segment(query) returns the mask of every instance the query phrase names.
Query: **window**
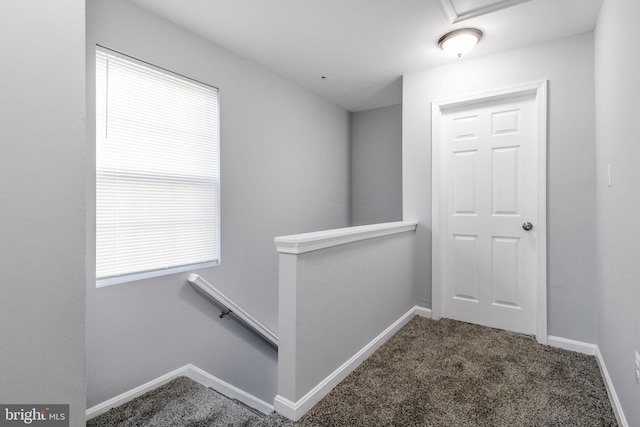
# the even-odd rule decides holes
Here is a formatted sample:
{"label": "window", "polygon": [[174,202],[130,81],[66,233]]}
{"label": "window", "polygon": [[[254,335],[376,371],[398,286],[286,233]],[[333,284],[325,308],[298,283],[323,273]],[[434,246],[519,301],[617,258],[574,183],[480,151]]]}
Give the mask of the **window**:
{"label": "window", "polygon": [[217,89],[99,47],[96,52],[96,267],[97,287],[219,264],[219,126]]}

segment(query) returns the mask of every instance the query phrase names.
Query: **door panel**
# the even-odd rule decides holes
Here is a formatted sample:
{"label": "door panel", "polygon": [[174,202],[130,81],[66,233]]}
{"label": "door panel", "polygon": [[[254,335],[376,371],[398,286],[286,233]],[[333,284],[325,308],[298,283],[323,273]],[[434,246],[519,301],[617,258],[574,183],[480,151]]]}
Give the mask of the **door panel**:
{"label": "door panel", "polygon": [[492,270],[493,294],[493,303],[515,308],[520,308],[518,295],[518,291],[520,286],[519,263],[520,252],[519,243],[520,239],[515,238],[493,237]]}
{"label": "door panel", "polygon": [[476,177],[477,150],[468,151],[454,152],[452,164],[453,193],[453,213],[457,215],[477,214],[477,189],[475,185]]}
{"label": "door panel", "polygon": [[518,215],[520,210],[519,201],[521,185],[520,184],[520,160],[519,155],[520,151],[520,147],[509,147],[505,148],[496,148],[492,149],[492,211],[493,215]]}
{"label": "door panel", "polygon": [[454,256],[454,298],[460,299],[473,302],[477,302],[479,297],[478,290],[479,281],[477,263],[478,256],[477,251],[477,236],[458,235],[454,235]]}
{"label": "door panel", "polygon": [[501,111],[497,111],[492,113],[492,133],[494,136],[498,135],[511,133],[515,133],[519,132],[520,126],[519,128],[520,111],[518,108],[513,110]]}
{"label": "door panel", "polygon": [[454,120],[454,136],[455,140],[462,140],[476,137],[475,127],[477,116],[471,115],[473,116],[466,116],[456,117]]}

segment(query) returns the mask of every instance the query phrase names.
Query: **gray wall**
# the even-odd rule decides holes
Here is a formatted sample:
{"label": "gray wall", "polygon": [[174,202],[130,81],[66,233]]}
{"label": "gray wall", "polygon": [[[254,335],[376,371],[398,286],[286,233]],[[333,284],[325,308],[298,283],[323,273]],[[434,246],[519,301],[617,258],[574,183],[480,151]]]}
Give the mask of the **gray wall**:
{"label": "gray wall", "polygon": [[402,219],[402,104],[352,113],[351,118],[352,129],[351,133],[352,195],[352,225],[359,225],[398,221]]}
{"label": "gray wall", "polygon": [[84,326],[85,202],[84,171],[85,163],[84,2],[72,0],[49,2],[27,0],[2,3],[3,20],[0,47],[4,63],[0,85],[0,131],[1,135],[0,176],[0,402],[4,404],[70,404],[72,426],[84,425],[85,394],[84,387]]}
{"label": "gray wall", "polygon": [[458,96],[543,80],[549,80],[548,133],[548,308],[549,334],[590,343],[596,343],[595,238],[595,166],[593,46],[593,34],[589,33],[494,55],[461,61],[404,76],[403,107],[403,195],[404,220],[419,220],[418,239],[417,301],[419,305],[431,307],[430,263],[431,259],[431,102]]}
{"label": "gray wall", "polygon": [[[197,272],[274,332],[278,332],[278,257],[273,241],[275,236],[348,226],[350,218],[349,113],[309,93],[256,66],[122,0],[87,1],[88,159],[94,159],[94,47],[97,43],[220,88],[221,128],[221,192],[222,196],[221,265]],[[272,402],[276,392],[277,353],[233,320],[219,318],[217,308],[186,284],[187,273],[96,289],[93,281],[95,254],[90,252],[87,270],[87,390],[89,407],[186,364],[191,363],[267,402]],[[94,184],[90,173],[88,185],[88,249],[94,251]]]}
{"label": "gray wall", "polygon": [[[640,116],[638,101],[640,97],[640,56],[637,43],[636,20],[640,13],[640,3],[636,0],[605,0],[596,31],[595,56],[596,74],[597,216],[598,244],[597,259],[599,292],[598,305],[598,344],[630,427],[640,425],[640,387],[635,380],[634,351],[640,351],[640,284],[639,248],[635,238],[640,232],[640,224],[637,213],[640,209],[640,169],[638,165],[640,158],[640,142],[634,127]],[[607,167],[610,163],[611,167],[612,186],[608,188]]]}

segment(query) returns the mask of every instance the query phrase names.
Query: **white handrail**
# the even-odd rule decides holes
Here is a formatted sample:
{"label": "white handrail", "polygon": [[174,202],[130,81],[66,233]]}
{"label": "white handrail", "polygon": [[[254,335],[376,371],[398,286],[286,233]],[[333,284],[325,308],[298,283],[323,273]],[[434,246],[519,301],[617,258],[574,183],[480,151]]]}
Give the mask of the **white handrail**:
{"label": "white handrail", "polygon": [[240,320],[246,325],[261,336],[276,348],[278,348],[278,337],[272,332],[234,302],[223,294],[211,284],[197,274],[191,273],[187,279],[192,285],[196,286],[203,291],[218,303],[229,311],[220,315],[223,317],[227,314],[232,314]]}
{"label": "white handrail", "polygon": [[278,253],[299,254],[349,243],[411,231],[415,231],[417,226],[417,222],[405,221],[400,221],[396,222],[383,223],[313,232],[287,236],[277,237],[274,239]]}

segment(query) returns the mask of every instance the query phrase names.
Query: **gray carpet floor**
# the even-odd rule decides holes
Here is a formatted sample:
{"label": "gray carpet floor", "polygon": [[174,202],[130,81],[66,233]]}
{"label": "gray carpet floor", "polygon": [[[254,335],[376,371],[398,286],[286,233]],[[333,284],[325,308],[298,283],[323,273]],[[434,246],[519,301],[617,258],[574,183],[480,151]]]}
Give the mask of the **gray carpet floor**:
{"label": "gray carpet floor", "polygon": [[88,427],[171,426],[199,427],[226,426],[456,426],[617,426],[595,357],[540,345],[531,337],[445,319],[437,321],[416,317],[354,371],[296,424],[274,413],[267,416],[257,413],[187,378],[182,377],[87,422]]}

